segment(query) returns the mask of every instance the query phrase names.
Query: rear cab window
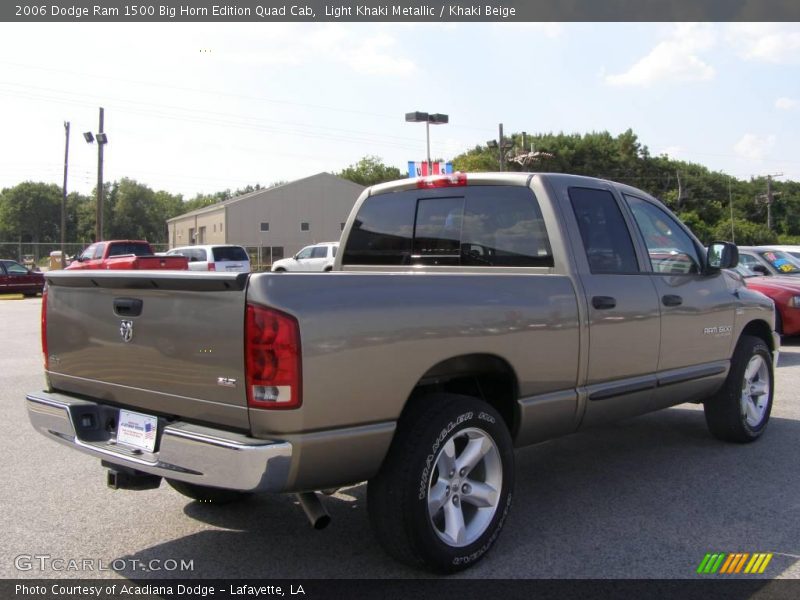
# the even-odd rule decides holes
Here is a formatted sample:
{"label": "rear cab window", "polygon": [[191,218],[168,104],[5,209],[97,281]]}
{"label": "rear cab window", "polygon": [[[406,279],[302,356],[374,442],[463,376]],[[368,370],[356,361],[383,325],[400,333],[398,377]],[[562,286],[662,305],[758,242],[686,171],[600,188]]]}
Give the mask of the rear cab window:
{"label": "rear cab window", "polygon": [[214,262],[226,261],[248,261],[249,257],[243,247],[235,246],[213,247]]}
{"label": "rear cab window", "polygon": [[541,211],[533,192],[525,186],[467,186],[460,188],[447,188],[439,190],[412,190],[385,193],[367,198],[359,209],[343,250],[342,265],[513,267],[553,267],[554,261]]}

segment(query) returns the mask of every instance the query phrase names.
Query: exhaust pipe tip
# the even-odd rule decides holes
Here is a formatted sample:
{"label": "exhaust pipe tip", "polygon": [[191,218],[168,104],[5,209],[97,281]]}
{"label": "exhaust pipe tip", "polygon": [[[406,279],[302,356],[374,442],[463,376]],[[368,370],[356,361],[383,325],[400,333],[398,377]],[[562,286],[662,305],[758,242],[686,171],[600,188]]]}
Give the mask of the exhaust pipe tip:
{"label": "exhaust pipe tip", "polygon": [[295,494],[308,519],[312,527],[316,530],[321,530],[327,527],[331,523],[331,518],[324,506],[315,492],[304,492]]}

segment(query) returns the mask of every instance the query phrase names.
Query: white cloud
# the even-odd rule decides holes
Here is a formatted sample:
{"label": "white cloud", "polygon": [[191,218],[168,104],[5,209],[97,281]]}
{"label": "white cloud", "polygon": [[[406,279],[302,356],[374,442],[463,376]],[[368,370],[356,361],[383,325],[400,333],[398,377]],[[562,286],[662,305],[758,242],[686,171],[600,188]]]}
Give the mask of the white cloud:
{"label": "white cloud", "polygon": [[800,64],[800,30],[796,24],[754,23],[736,23],[728,26],[726,37],[727,42],[735,48],[740,56],[748,60],[754,60],[779,64]]}
{"label": "white cloud", "polygon": [[800,101],[786,97],[779,97],[775,102],[775,107],[782,110],[791,110],[796,108],[800,105]]}
{"label": "white cloud", "polygon": [[740,157],[752,160],[760,160],[764,159],[775,144],[777,139],[775,135],[760,136],[752,133],[745,133],[742,137],[733,147],[734,152]]}
{"label": "white cloud", "polygon": [[708,24],[682,23],[676,25],[671,35],[656,45],[652,50],[623,73],[606,75],[604,81],[610,85],[646,87],[661,83],[680,83],[711,80],[715,75],[715,70],[698,56],[699,52],[712,48],[716,41],[715,30]]}

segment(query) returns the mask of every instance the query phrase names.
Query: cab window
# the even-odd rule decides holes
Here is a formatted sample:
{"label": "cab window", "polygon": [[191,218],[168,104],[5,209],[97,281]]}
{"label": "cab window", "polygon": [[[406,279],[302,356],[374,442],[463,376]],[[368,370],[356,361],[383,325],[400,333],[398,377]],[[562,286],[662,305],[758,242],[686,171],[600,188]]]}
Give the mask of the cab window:
{"label": "cab window", "polygon": [[589,188],[571,187],[568,193],[577,222],[590,270],[592,274],[633,274],[639,272],[639,267],[630,233],[614,196],[607,190]]}

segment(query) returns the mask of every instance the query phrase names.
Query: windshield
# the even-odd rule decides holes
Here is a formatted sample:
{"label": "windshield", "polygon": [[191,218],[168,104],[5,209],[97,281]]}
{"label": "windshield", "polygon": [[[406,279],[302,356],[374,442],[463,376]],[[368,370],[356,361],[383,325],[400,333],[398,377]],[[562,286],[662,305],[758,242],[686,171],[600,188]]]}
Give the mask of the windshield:
{"label": "windshield", "polygon": [[763,251],[758,254],[773,267],[779,274],[800,274],[800,267],[791,256],[786,253],[779,251]]}

